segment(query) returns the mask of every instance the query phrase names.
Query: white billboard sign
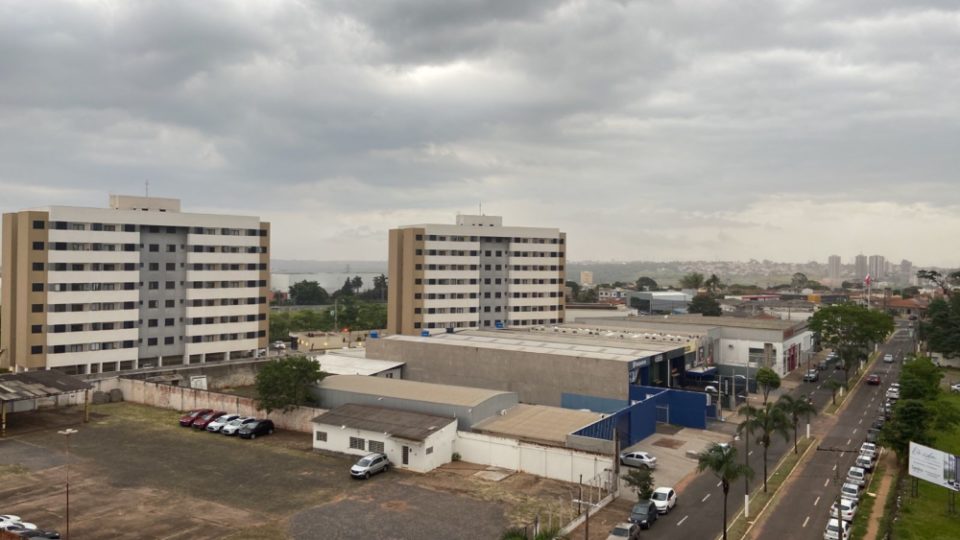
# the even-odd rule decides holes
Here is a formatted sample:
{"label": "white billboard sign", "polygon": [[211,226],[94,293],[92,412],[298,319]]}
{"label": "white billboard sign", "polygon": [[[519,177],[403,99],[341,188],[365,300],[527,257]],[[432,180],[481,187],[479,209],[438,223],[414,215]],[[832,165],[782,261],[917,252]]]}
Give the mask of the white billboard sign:
{"label": "white billboard sign", "polygon": [[958,464],[960,456],[954,455],[935,449],[918,444],[910,441],[909,452],[909,464],[908,469],[911,476],[942,486],[955,491],[960,491],[960,468]]}

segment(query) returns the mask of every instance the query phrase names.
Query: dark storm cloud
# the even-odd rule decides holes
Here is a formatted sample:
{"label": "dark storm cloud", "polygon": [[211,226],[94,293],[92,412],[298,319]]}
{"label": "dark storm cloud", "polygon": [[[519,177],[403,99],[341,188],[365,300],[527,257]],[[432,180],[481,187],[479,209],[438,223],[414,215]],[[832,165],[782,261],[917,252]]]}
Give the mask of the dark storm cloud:
{"label": "dark storm cloud", "polygon": [[[511,223],[559,225],[570,233],[572,258],[659,258],[708,256],[803,259],[868,248],[936,263],[950,257],[911,241],[889,248],[863,232],[874,215],[909,231],[918,226],[917,210],[950,220],[960,202],[956,183],[960,80],[960,12],[952,1],[681,0],[595,1],[240,2],[212,1],[23,2],[0,3],[0,206],[5,210],[48,204],[102,205],[107,192],[140,192],[146,179],[156,194],[182,197],[186,208],[259,214],[273,221],[278,255],[332,259],[383,258],[385,228],[407,222],[449,221],[455,211],[472,211],[480,200]],[[826,238],[811,238],[808,221],[831,222]],[[833,209],[831,216],[805,215],[819,205]],[[290,231],[314,230],[308,241]]]}

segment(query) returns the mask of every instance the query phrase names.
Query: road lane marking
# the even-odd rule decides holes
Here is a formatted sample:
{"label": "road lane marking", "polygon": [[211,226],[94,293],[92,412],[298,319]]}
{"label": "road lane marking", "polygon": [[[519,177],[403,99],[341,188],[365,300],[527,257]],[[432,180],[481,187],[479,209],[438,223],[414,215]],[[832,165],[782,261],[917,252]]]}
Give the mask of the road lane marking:
{"label": "road lane marking", "polygon": [[837,466],[835,463],[832,468],[833,471],[836,471],[837,470]]}
{"label": "road lane marking", "polygon": [[689,516],[687,515],[682,518],[682,519],[678,521],[677,526],[679,526],[687,520]]}
{"label": "road lane marking", "polygon": [[825,480],[824,487],[827,487],[830,481],[830,479],[828,478]]}
{"label": "road lane marking", "polygon": [[706,501],[710,496],[711,494],[707,493],[709,494],[704,495],[706,496],[701,500],[702,503]]}
{"label": "road lane marking", "polygon": [[717,487],[721,487],[722,483],[722,481],[720,482],[718,482]]}
{"label": "road lane marking", "polygon": [[858,430],[858,428],[854,428],[852,432],[852,434],[856,434]]}
{"label": "road lane marking", "polygon": [[[850,445],[852,442],[852,438],[850,438],[849,440],[848,438],[847,445]],[[842,458],[842,453],[841,456]]]}
{"label": "road lane marking", "polygon": [[822,385],[818,385],[817,388],[818,390],[822,388]]}
{"label": "road lane marking", "polygon": [[814,506],[818,506],[817,505],[820,499],[820,496],[818,496],[815,500],[813,504]]}
{"label": "road lane marking", "polygon": [[858,425],[862,425],[862,420],[863,420],[862,418],[858,420]]}
{"label": "road lane marking", "polygon": [[753,452],[753,451],[752,449],[749,453],[748,451],[748,456],[751,456]]}
{"label": "road lane marking", "polygon": [[804,529],[807,525],[809,521],[810,517],[808,516],[807,516],[804,521],[802,525],[802,526]]}
{"label": "road lane marking", "polygon": [[[846,452],[841,452],[840,455],[841,460],[844,457],[845,453]],[[848,444],[850,444],[850,442],[848,439]]]}

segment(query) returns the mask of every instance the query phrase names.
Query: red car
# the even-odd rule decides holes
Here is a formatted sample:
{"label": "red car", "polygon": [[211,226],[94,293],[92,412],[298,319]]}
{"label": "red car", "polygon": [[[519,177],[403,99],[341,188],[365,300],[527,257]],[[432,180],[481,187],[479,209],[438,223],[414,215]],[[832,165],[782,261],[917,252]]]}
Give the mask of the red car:
{"label": "red car", "polygon": [[213,411],[210,409],[196,409],[189,412],[185,414],[179,419],[179,423],[181,427],[189,427],[199,418]]}
{"label": "red car", "polygon": [[192,423],[192,427],[202,430],[206,429],[207,425],[220,417],[227,414],[226,411],[212,411],[199,417]]}
{"label": "red car", "polygon": [[866,383],[869,385],[880,385],[881,383],[881,379],[879,375],[875,374],[869,374],[866,379]]}

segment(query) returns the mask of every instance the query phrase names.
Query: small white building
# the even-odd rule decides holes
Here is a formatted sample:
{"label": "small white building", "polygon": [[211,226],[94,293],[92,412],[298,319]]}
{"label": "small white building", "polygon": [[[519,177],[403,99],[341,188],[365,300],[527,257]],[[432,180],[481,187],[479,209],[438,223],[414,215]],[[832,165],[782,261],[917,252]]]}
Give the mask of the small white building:
{"label": "small white building", "polygon": [[402,379],[403,362],[390,361],[366,358],[366,350],[362,348],[329,350],[324,354],[311,355],[311,358],[319,363],[323,372],[332,375],[359,375],[398,379]]}
{"label": "small white building", "polygon": [[346,404],[318,416],[312,420],[314,426],[313,447],[317,449],[361,456],[374,452],[386,453],[392,467],[420,472],[427,472],[451,461],[457,434],[457,418],[358,404]]}

